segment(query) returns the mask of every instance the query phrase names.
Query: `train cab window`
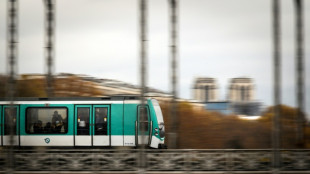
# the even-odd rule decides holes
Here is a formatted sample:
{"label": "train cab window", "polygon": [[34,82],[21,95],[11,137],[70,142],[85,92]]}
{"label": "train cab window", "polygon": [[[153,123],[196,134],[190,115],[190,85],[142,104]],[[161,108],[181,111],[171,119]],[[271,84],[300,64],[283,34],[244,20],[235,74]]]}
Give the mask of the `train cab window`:
{"label": "train cab window", "polygon": [[108,108],[104,107],[96,107],[95,110],[95,135],[107,135],[107,127]]}
{"label": "train cab window", "polygon": [[50,108],[27,108],[26,119],[26,132],[30,134],[64,134],[68,132],[68,125],[67,108],[52,108],[48,107]]}
{"label": "train cab window", "polygon": [[83,108],[81,107],[77,109],[77,135],[90,135],[89,123],[90,117],[90,108],[85,108],[87,107]]}
{"label": "train cab window", "polygon": [[139,107],[139,117],[140,127],[140,131],[148,131],[148,108],[146,107]]}
{"label": "train cab window", "polygon": [[16,136],[16,124],[17,108],[15,107],[12,108],[8,107],[6,109],[5,107],[4,120],[4,135],[10,135],[11,130],[14,136],[15,134]]}

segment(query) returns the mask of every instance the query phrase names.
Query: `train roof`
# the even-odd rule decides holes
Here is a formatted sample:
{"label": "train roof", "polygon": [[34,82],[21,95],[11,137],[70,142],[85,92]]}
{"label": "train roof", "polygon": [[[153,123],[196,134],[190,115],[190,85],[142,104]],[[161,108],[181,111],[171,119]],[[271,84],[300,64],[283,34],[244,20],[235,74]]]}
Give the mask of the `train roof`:
{"label": "train roof", "polygon": [[[138,100],[142,98],[139,96],[111,96],[109,97],[49,97],[51,98],[45,97],[20,97],[14,98],[14,101],[107,101],[124,100]],[[10,101],[10,99],[8,98],[0,98],[0,101]]]}

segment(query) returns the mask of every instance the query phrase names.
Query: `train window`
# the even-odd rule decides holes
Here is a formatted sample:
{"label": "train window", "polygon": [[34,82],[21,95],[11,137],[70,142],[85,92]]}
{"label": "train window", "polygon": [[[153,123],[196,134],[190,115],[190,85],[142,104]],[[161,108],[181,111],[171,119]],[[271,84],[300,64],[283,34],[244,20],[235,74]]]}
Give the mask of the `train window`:
{"label": "train window", "polygon": [[95,110],[95,135],[107,135],[107,120],[108,112],[108,108],[104,107],[96,107]]}
{"label": "train window", "polygon": [[16,124],[17,108],[15,107],[12,108],[8,107],[6,109],[5,107],[4,123],[5,123],[4,126],[4,135],[10,135],[10,131],[12,130],[13,135],[16,135]]}
{"label": "train window", "polygon": [[140,127],[140,131],[148,131],[148,111],[147,107],[139,107],[139,117]]}
{"label": "train window", "polygon": [[67,108],[52,108],[48,107],[50,108],[27,108],[26,119],[26,132],[30,134],[64,134],[68,132],[68,125]]}
{"label": "train window", "polygon": [[89,133],[90,131],[89,127],[90,113],[90,108],[83,107],[79,107],[77,110],[77,135],[87,135],[91,134]]}

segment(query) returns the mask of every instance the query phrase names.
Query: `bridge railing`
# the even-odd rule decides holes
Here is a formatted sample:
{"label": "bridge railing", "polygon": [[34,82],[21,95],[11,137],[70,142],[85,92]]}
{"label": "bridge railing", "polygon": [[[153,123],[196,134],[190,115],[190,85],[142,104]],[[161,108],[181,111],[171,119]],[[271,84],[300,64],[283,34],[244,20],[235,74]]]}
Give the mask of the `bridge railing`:
{"label": "bridge railing", "polygon": [[[135,172],[139,170],[138,163],[138,150],[113,150],[91,149],[92,150],[80,149],[71,150],[63,149],[44,149],[40,150],[14,150],[14,170],[17,171],[130,171]],[[146,150],[145,153],[147,161],[145,170],[148,171],[202,171],[206,172],[211,171],[272,171],[272,156],[273,154],[271,150]],[[310,150],[281,150],[281,167],[278,171],[310,171]],[[7,153],[5,149],[0,149],[0,171],[4,172],[6,169]]]}

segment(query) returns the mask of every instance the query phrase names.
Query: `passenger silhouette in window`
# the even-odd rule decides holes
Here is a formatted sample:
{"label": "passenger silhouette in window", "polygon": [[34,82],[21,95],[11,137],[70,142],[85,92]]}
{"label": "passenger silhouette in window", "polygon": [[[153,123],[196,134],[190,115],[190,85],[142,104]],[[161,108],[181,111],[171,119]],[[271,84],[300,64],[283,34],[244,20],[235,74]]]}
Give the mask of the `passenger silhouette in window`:
{"label": "passenger silhouette in window", "polygon": [[42,122],[43,121],[39,120],[35,123],[34,124],[33,128],[34,132],[35,133],[43,133],[43,129]]}
{"label": "passenger silhouette in window", "polygon": [[52,131],[51,132],[52,126],[53,125],[49,122],[45,124],[47,125],[44,127],[44,133],[51,133]]}
{"label": "passenger silhouette in window", "polygon": [[52,127],[55,133],[60,133],[61,131],[61,129],[63,125],[63,120],[61,116],[61,114],[60,116],[56,110],[53,115],[52,122]]}

